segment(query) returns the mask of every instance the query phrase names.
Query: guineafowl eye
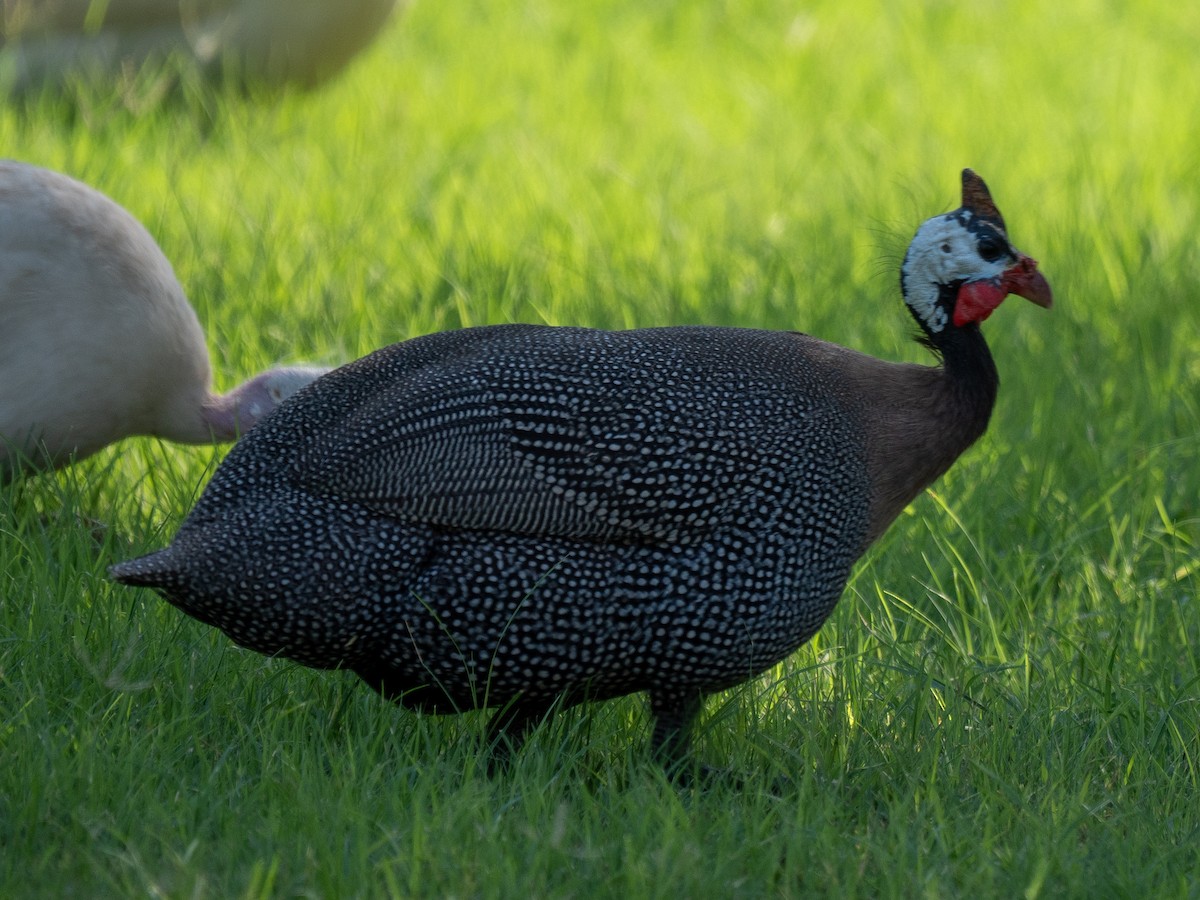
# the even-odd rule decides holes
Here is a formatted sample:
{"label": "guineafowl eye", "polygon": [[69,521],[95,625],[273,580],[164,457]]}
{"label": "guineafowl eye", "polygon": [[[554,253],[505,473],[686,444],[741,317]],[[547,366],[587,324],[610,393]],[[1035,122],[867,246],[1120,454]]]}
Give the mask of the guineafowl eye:
{"label": "guineafowl eye", "polygon": [[1008,252],[1007,244],[1001,240],[998,236],[990,234],[986,234],[979,240],[978,247],[978,252],[982,259],[992,263]]}

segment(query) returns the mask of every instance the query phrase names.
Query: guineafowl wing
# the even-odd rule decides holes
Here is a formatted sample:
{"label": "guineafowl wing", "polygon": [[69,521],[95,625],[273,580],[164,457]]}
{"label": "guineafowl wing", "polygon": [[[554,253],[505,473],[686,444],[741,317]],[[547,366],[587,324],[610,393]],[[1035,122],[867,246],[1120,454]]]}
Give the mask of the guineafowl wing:
{"label": "guineafowl wing", "polygon": [[[732,329],[668,329],[614,332],[507,325],[446,335],[444,353],[432,353],[426,338],[394,346],[363,360],[368,375],[379,367],[391,369],[395,377],[376,379],[374,392],[342,407],[342,413],[313,436],[298,462],[300,483],[308,490],[358,503],[396,518],[451,528],[587,539],[678,542],[701,539],[717,525],[737,521],[737,507],[752,502],[764,482],[783,480],[779,451],[799,413],[804,395],[781,389],[744,357],[731,359],[713,341]],[[361,371],[325,377],[371,381]],[[422,356],[421,365],[410,365],[413,352]]]}

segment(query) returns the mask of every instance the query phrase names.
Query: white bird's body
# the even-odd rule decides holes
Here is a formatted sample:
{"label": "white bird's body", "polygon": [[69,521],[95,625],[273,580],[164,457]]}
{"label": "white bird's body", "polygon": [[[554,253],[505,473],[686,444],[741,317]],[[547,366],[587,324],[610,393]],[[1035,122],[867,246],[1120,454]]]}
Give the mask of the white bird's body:
{"label": "white bird's body", "polygon": [[395,11],[407,5],[393,0],[190,0],[5,0],[0,25],[0,90],[21,92],[63,87],[81,79],[105,85],[146,64],[181,66],[220,84],[231,78],[261,87],[315,87],[340,73],[352,59],[378,36]]}
{"label": "white bird's body", "polygon": [[17,162],[0,161],[0,475],[22,467],[22,461],[58,466],[84,457],[117,440],[132,435],[153,435],[179,442],[200,443],[234,439],[285,397],[322,374],[315,369],[277,369],[259,376],[226,396],[212,395],[210,368],[202,328],[165,256],[145,228],[125,210],[99,192],[63,175]]}

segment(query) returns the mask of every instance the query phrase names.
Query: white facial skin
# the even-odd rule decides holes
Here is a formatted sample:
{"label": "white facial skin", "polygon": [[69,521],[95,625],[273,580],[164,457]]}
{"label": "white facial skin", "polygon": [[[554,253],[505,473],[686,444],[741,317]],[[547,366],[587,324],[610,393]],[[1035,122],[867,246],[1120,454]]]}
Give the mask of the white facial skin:
{"label": "white facial skin", "polygon": [[940,284],[997,279],[1016,261],[1016,255],[1000,230],[989,227],[988,232],[996,238],[991,242],[993,251],[998,248],[1000,252],[992,262],[980,255],[980,236],[967,228],[963,223],[972,221],[970,211],[958,210],[928,220],[919,228],[911,244],[902,268],[902,285],[906,302],[931,333],[941,332],[948,324],[950,312],[938,304]]}

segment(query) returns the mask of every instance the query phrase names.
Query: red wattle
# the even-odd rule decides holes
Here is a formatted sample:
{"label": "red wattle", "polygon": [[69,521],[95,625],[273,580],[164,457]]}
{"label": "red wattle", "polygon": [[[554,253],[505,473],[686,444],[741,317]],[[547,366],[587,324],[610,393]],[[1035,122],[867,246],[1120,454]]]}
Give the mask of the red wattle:
{"label": "red wattle", "polygon": [[1001,303],[1007,295],[1008,291],[1001,287],[998,279],[966,282],[959,289],[953,315],[954,326],[961,327],[971,322],[978,323],[983,322]]}

